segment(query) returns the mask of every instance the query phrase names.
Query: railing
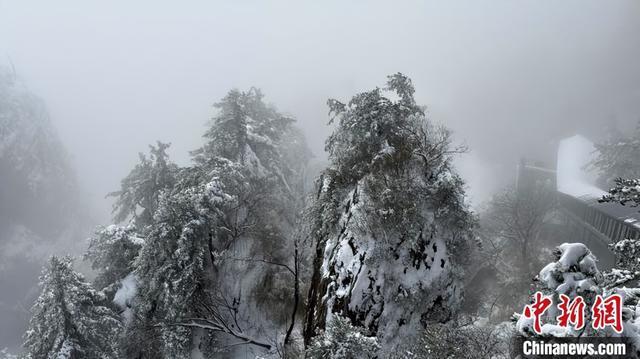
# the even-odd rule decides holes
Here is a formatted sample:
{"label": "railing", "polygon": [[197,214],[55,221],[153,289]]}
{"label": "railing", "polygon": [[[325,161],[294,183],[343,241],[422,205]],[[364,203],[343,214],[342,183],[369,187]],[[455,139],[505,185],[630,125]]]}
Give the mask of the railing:
{"label": "railing", "polygon": [[[600,203],[595,199],[590,199],[575,197],[561,192],[557,192],[558,203],[572,219],[578,221],[597,238],[605,244],[616,242],[625,238],[634,239],[640,239],[640,208],[625,207],[617,203]],[[522,160],[518,167],[517,180],[517,186],[526,185],[539,180],[551,180],[555,186],[556,178],[556,171],[537,165],[533,165]]]}
{"label": "railing", "polygon": [[616,242],[625,238],[634,239],[640,238],[640,227],[635,224],[640,224],[637,218],[637,209],[623,207],[616,203],[599,203],[595,200],[587,200],[573,197],[563,193],[558,192],[558,200],[561,206],[582,222],[588,226],[590,230],[595,231],[605,238],[608,243]]}

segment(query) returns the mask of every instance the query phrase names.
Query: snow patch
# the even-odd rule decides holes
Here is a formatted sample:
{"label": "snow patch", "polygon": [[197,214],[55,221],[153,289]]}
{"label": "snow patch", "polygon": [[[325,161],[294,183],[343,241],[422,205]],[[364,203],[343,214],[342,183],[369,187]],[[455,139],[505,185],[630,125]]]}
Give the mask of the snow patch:
{"label": "snow patch", "polygon": [[137,292],[138,286],[138,281],[136,275],[131,273],[121,280],[121,286],[115,294],[112,302],[123,310],[123,316],[128,323],[132,316],[131,307],[132,302]]}

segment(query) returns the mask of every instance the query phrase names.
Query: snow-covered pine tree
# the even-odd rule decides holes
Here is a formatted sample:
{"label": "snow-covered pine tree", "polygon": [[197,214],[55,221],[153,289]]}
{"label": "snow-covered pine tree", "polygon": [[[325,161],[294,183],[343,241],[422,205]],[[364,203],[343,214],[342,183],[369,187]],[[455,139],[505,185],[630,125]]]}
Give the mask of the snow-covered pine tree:
{"label": "snow-covered pine tree", "polygon": [[[175,170],[173,185],[162,188],[156,186],[146,193],[159,199],[151,220],[141,231],[144,239],[140,253],[134,264],[137,288],[125,337],[125,355],[136,358],[185,358],[191,356],[193,350],[211,356],[224,344],[237,344],[238,340],[266,348],[272,345],[249,337],[277,328],[270,335],[273,339],[291,316],[294,273],[286,268],[299,268],[291,259],[294,255],[293,231],[304,190],[304,168],[309,157],[304,138],[293,126],[293,119],[282,115],[264,103],[260,91],[253,89],[248,92],[231,91],[217,106],[220,110],[205,135],[207,141],[203,147],[193,152],[195,166]],[[128,206],[127,216],[137,206]]]}
{"label": "snow-covered pine tree", "polygon": [[638,206],[640,203],[640,179],[635,178],[631,179],[619,178],[614,179],[615,185],[608,191],[609,193],[604,195],[600,200],[600,202],[617,202],[623,205]]}
{"label": "snow-covered pine tree", "polygon": [[240,312],[245,314],[249,322],[260,322],[277,327],[290,321],[293,290],[290,282],[294,279],[289,269],[295,268],[293,236],[305,193],[305,169],[311,156],[303,135],[294,125],[294,119],[279,112],[272,106],[265,103],[263,95],[258,89],[253,88],[246,92],[233,90],[215,106],[220,110],[205,134],[206,143],[201,149],[194,151],[195,162],[206,171],[216,167],[221,160],[229,161],[236,166],[243,180],[225,186],[229,194],[236,198],[238,205],[224,210],[222,227],[226,229],[216,238],[214,249],[218,254],[218,267],[221,281],[231,302],[237,301]]}
{"label": "snow-covered pine tree", "polygon": [[92,268],[98,272],[93,284],[112,299],[122,280],[134,271],[134,262],[138,255],[149,225],[153,224],[153,216],[158,207],[161,194],[165,191],[169,191],[174,185],[178,171],[178,166],[169,160],[169,156],[166,152],[170,144],[157,141],[157,146],[149,145],[150,152],[148,156],[139,152],[139,162],[121,182],[121,189],[107,194],[116,198],[113,208],[114,219],[116,223],[129,222],[123,226],[114,225],[98,228],[89,241],[85,259],[91,262]]}
{"label": "snow-covered pine tree", "polygon": [[[118,223],[125,221],[130,222],[122,226],[115,224],[97,229],[94,236],[90,237],[85,257],[97,273],[94,284],[106,297],[110,307],[122,311],[126,326],[131,326],[133,312],[131,307],[138,280],[135,271],[135,262],[141,249],[145,236],[153,222],[153,215],[157,211],[161,195],[172,188],[176,180],[178,166],[170,161],[166,151],[170,145],[159,141],[156,146],[149,145],[150,155],[139,154],[140,161],[121,182],[121,189],[108,195],[116,198],[113,210],[114,220]],[[129,347],[132,339],[126,336],[123,339],[122,347]]]}
{"label": "snow-covered pine tree", "polygon": [[[253,170],[266,176],[266,170],[276,175],[287,175],[289,165],[282,163],[283,154],[280,150],[281,146],[289,142],[287,138],[294,129],[293,124],[295,120],[278,112],[275,108],[266,104],[262,92],[254,87],[246,92],[232,90],[215,106],[219,111],[212,121],[211,125],[204,135],[206,142],[202,148],[193,151],[194,161],[204,167],[215,165],[208,162],[220,157],[248,166],[254,166]],[[309,152],[302,143],[299,150]]]}
{"label": "snow-covered pine tree", "polygon": [[32,309],[33,315],[26,333],[24,346],[27,358],[33,359],[56,358],[72,359],[77,358],[98,358],[103,359],[118,358],[116,347],[117,339],[121,325],[117,315],[108,308],[102,305],[104,298],[87,283],[82,275],[73,270],[71,258],[67,257],[60,258],[52,256],[41,277],[41,293]]}
{"label": "snow-covered pine tree", "polygon": [[171,144],[158,141],[156,146],[149,145],[150,151],[149,156],[139,153],[139,162],[121,182],[121,189],[108,195],[116,198],[113,210],[115,222],[121,222],[131,218],[139,231],[143,231],[145,226],[151,223],[153,215],[158,207],[159,197],[163,191],[171,188],[176,180],[177,165],[170,161],[166,151]]}
{"label": "snow-covered pine tree", "polygon": [[320,176],[316,198],[310,210],[311,235],[315,243],[315,254],[304,335],[307,346],[334,316],[348,317],[353,325],[365,329],[367,334],[378,337],[383,348],[392,352],[398,343],[418,333],[420,328],[432,321],[448,321],[459,307],[462,295],[460,279],[465,265],[465,252],[473,235],[475,220],[464,201],[463,180],[452,170],[451,157],[456,150],[451,148],[449,132],[428,122],[422,107],[418,106],[413,98],[414,90],[410,79],[401,74],[390,75],[386,90],[378,89],[356,95],[346,105],[334,99],[327,102],[337,127],[326,143],[330,165]]}
{"label": "snow-covered pine tree", "polygon": [[327,325],[327,329],[314,338],[306,353],[306,357],[312,359],[340,358],[363,359],[372,359],[377,357],[377,353],[380,348],[377,338],[367,336],[363,327],[355,327],[351,325],[348,318],[344,318],[339,316],[334,316]]}
{"label": "snow-covered pine tree", "polygon": [[98,229],[93,237],[89,238],[88,248],[83,259],[90,261],[92,268],[97,274],[93,282],[94,286],[105,293],[110,300],[120,286],[120,281],[126,277],[134,271],[134,262],[138,255],[144,240],[140,236],[133,225],[122,226],[114,225],[109,226]]}
{"label": "snow-covered pine tree", "polygon": [[[542,336],[581,336],[583,330],[585,336],[596,334],[587,321],[582,331],[576,332],[570,327],[565,328],[557,325],[556,320],[558,313],[556,306],[560,301],[559,294],[567,295],[572,299],[578,296],[584,297],[587,309],[593,304],[596,295],[602,295],[602,275],[596,265],[597,259],[583,243],[564,243],[556,248],[554,252],[555,260],[545,266],[535,278],[535,291],[539,291],[546,296],[552,296],[554,305],[551,305],[544,318],[542,328],[543,332]],[[534,320],[517,314],[516,330],[523,336],[538,336],[533,329]]]}
{"label": "snow-covered pine tree", "polygon": [[506,322],[502,325],[494,325],[484,320],[471,321],[473,319],[464,317],[445,323],[434,323],[425,328],[422,336],[415,346],[406,350],[404,354],[397,356],[410,359],[452,358],[459,359],[505,359],[510,358],[508,345],[512,332],[506,328],[510,323]]}
{"label": "snow-covered pine tree", "polygon": [[132,322],[128,327],[126,343],[127,356],[139,358],[189,358],[194,338],[192,329],[187,326],[179,324],[192,318],[201,318],[204,314],[202,305],[209,305],[210,293],[217,293],[217,286],[212,277],[215,273],[212,262],[210,242],[217,235],[215,223],[219,215],[218,211],[225,201],[233,201],[223,190],[223,186],[215,174],[206,184],[195,170],[184,169],[172,191],[161,195],[159,205],[139,256],[135,264],[139,285],[133,307],[134,316]]}

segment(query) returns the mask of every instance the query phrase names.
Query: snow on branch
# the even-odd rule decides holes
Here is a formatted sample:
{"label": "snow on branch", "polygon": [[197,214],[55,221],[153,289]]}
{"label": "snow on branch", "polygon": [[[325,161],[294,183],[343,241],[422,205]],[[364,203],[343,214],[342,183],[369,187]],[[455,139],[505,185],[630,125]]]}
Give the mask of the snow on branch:
{"label": "snow on branch", "polygon": [[272,345],[251,337],[233,329],[224,322],[216,319],[212,320],[201,318],[191,318],[186,320],[177,322],[156,325],[156,327],[169,326],[175,326],[195,328],[199,328],[215,332],[220,332],[228,334],[238,339],[243,341],[235,344],[240,345],[244,344],[251,345],[255,345],[270,350],[272,349]]}

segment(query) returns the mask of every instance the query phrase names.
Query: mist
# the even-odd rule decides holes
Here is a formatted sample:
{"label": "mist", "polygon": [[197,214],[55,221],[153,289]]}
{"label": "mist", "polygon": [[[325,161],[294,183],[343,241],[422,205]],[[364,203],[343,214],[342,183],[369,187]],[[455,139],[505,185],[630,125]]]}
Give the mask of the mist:
{"label": "mist", "polygon": [[[456,159],[456,166],[464,179],[473,208],[482,205],[497,190],[513,181],[518,161],[523,158],[543,161],[553,168],[558,140],[578,133],[598,141],[605,127],[615,122],[623,132],[634,128],[640,117],[640,4],[636,1],[497,1],[487,2],[463,1],[366,1],[338,2],[261,1],[225,2],[194,1],[181,4],[165,1],[56,2],[0,0],[0,64],[14,69],[20,79],[45,102],[53,125],[61,138],[79,182],[83,199],[92,209],[91,226],[110,223],[112,201],[104,195],[119,188],[120,181],[138,161],[138,155],[158,140],[172,143],[168,153],[180,166],[191,163],[190,151],[202,146],[204,128],[215,112],[213,105],[232,88],[244,90],[257,86],[281,112],[296,118],[317,161],[325,161],[324,143],[331,130],[326,99],[348,100],[353,94],[384,84],[386,76],[400,71],[413,79],[418,103],[427,105],[428,118],[453,130],[453,142],[467,145],[470,151]],[[0,348],[16,344],[0,342]]]}
{"label": "mist", "polygon": [[[523,3],[495,2],[491,6],[471,2],[341,3],[253,2],[233,3],[194,2],[179,7],[166,2],[113,2],[97,5],[79,1],[56,4],[29,1],[5,2],[0,2],[0,45],[3,53],[34,92],[45,99],[55,125],[71,155],[87,194],[97,202],[115,187],[146,146],[157,139],[172,142],[171,155],[180,162],[189,161],[188,152],[201,144],[200,133],[213,112],[212,105],[231,88],[259,87],[279,109],[297,118],[316,156],[323,158],[324,139],[329,132],[326,99],[341,98],[378,84],[386,75],[400,71],[412,77],[420,103],[427,104],[431,118],[452,128],[457,141],[468,143],[471,153],[460,167],[486,169],[486,177],[512,167],[520,156],[547,157],[554,140],[578,132],[594,134],[613,118],[624,128],[634,125],[640,113],[640,66],[636,65],[640,50],[640,6],[635,2],[570,1],[559,4],[532,1]],[[466,175],[473,196],[483,201],[495,178],[476,180]]]}

